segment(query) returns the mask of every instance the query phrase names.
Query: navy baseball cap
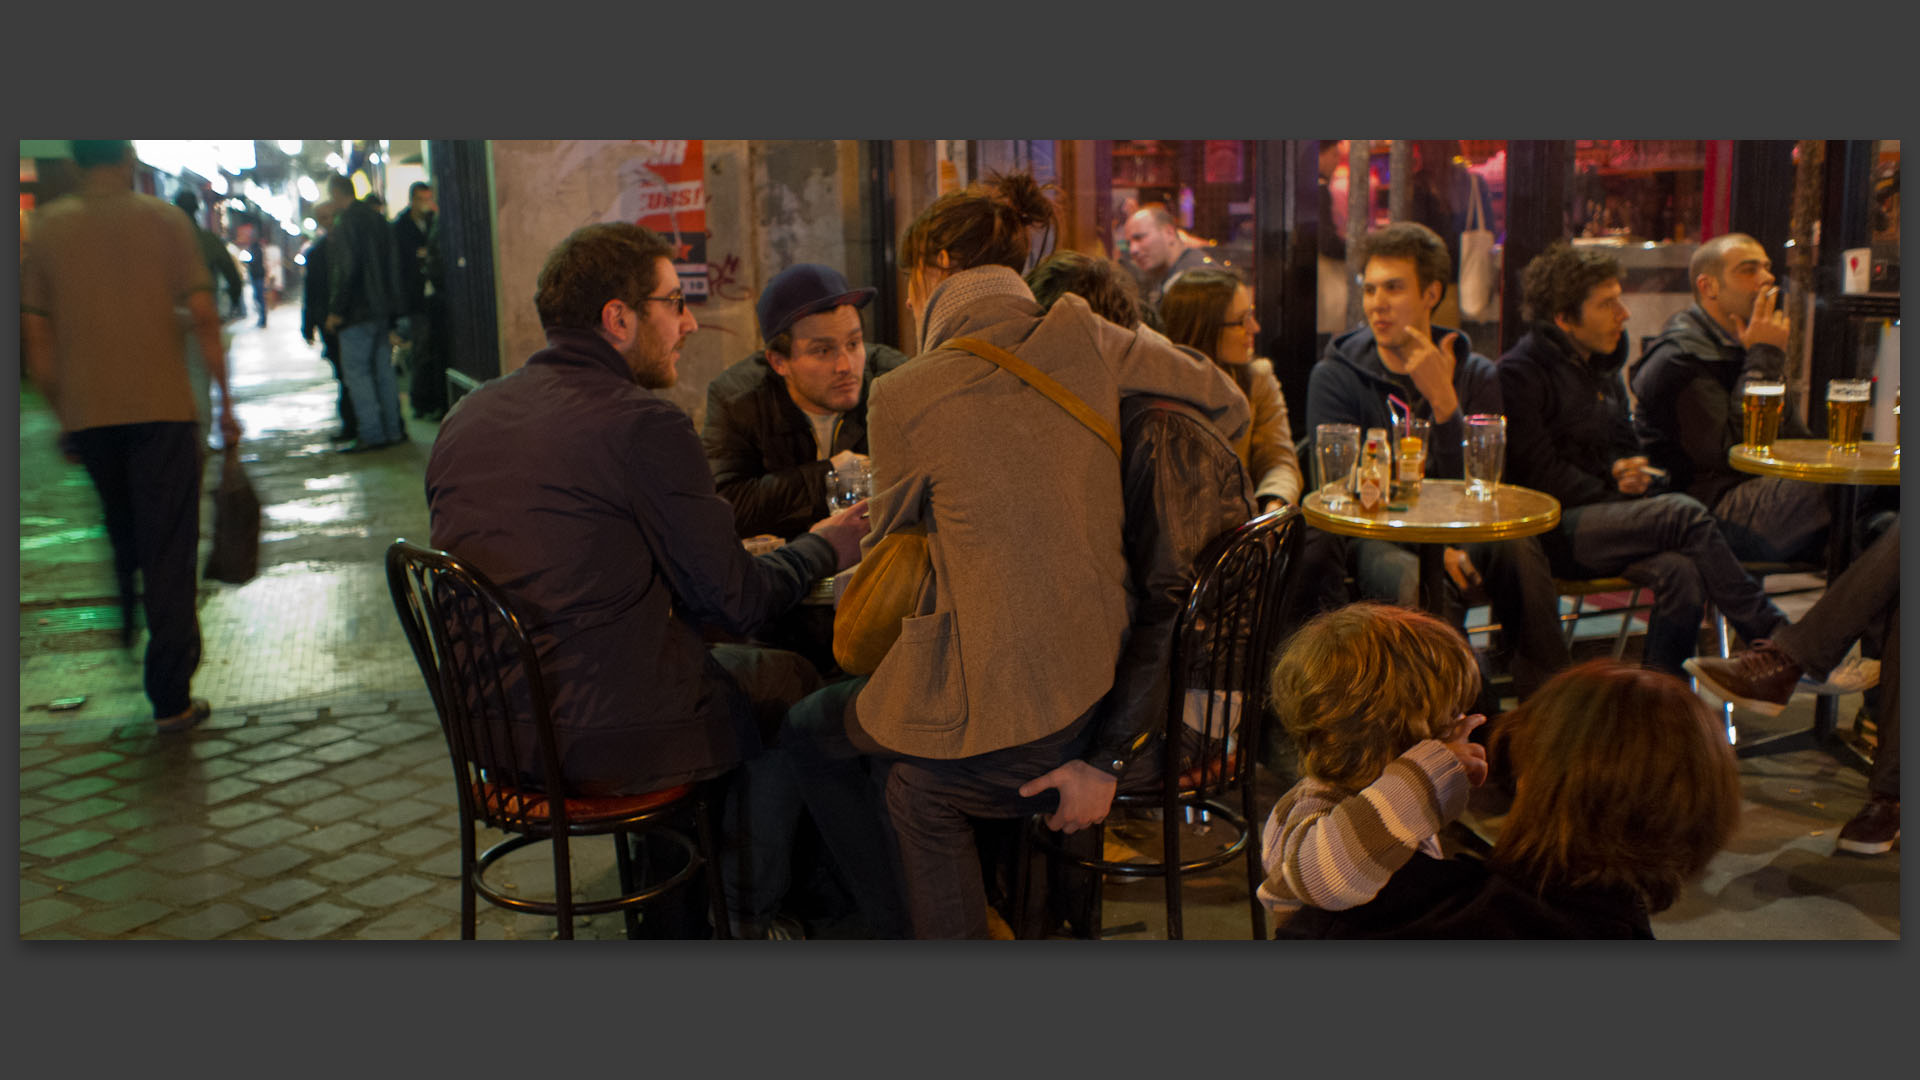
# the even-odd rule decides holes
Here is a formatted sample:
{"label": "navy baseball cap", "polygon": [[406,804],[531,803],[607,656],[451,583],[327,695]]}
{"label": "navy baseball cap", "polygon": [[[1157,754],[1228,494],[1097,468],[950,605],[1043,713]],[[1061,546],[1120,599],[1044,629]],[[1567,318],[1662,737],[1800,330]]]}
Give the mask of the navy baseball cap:
{"label": "navy baseball cap", "polygon": [[758,298],[756,309],[763,339],[770,340],[787,330],[800,318],[846,304],[862,308],[878,293],[874,287],[853,289],[842,274],[833,268],[818,264],[800,263],[785,269],[771,279]]}

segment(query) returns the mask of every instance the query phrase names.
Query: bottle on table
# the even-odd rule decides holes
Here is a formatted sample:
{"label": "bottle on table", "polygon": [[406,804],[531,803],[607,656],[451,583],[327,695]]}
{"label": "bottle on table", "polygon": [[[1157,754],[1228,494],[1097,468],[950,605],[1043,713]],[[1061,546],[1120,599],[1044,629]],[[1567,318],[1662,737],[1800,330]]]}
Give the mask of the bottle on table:
{"label": "bottle on table", "polygon": [[1384,508],[1391,491],[1391,475],[1387,431],[1381,428],[1371,428],[1367,431],[1356,479],[1356,496],[1363,511],[1373,512]]}

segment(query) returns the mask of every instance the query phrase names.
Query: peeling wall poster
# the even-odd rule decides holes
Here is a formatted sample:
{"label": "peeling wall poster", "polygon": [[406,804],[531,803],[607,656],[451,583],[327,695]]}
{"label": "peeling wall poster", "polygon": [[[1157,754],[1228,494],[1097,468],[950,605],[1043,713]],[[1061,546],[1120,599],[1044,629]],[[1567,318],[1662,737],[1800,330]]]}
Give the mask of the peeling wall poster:
{"label": "peeling wall poster", "polygon": [[708,294],[708,274],[705,253],[707,235],[703,143],[698,140],[633,140],[636,152],[619,166],[619,195],[611,218],[628,221],[658,233],[676,246],[674,261],[683,292],[689,301],[704,301]]}

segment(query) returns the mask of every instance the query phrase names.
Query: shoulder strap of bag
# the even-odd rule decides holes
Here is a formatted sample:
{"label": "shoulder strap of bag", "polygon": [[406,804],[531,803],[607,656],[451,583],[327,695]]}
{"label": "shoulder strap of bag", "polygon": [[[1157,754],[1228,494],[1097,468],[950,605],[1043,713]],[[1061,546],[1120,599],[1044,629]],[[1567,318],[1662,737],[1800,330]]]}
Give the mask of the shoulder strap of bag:
{"label": "shoulder strap of bag", "polygon": [[1466,227],[1467,231],[1481,230],[1486,228],[1484,214],[1481,201],[1481,179],[1476,172],[1469,170],[1470,183],[1469,194],[1470,207]]}
{"label": "shoulder strap of bag", "polygon": [[1118,458],[1122,453],[1121,439],[1116,428],[1059,382],[1004,349],[975,338],[962,337],[948,340],[944,346],[960,349],[1000,366],[1046,396],[1103,440]]}

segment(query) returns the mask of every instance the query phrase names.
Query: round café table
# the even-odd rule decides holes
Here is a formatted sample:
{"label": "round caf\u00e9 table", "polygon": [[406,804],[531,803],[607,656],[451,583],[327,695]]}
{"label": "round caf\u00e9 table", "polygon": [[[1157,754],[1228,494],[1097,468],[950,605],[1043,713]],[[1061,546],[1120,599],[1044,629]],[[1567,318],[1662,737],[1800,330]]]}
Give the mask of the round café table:
{"label": "round caf\u00e9 table", "polygon": [[[1740,443],[1728,451],[1729,465],[1738,471],[1756,475],[1781,477],[1830,486],[1831,503],[1828,557],[1828,582],[1836,580],[1852,561],[1859,489],[1865,486],[1897,486],[1900,481],[1900,457],[1898,444],[1879,442],[1861,442],[1858,452],[1835,451],[1825,439],[1777,439],[1763,451]],[[1834,741],[1838,706],[1836,697],[1824,694],[1816,700],[1814,727],[1810,734],[1817,745]]]}
{"label": "round caf\u00e9 table", "polygon": [[1426,479],[1417,498],[1390,501],[1386,508],[1368,513],[1351,497],[1341,511],[1329,510],[1322,489],[1307,494],[1300,503],[1306,522],[1324,531],[1340,535],[1419,545],[1421,605],[1430,613],[1445,614],[1446,580],[1443,558],[1445,546],[1525,537],[1547,532],[1560,523],[1559,501],[1541,491],[1500,483],[1489,500],[1467,498],[1464,481]]}

